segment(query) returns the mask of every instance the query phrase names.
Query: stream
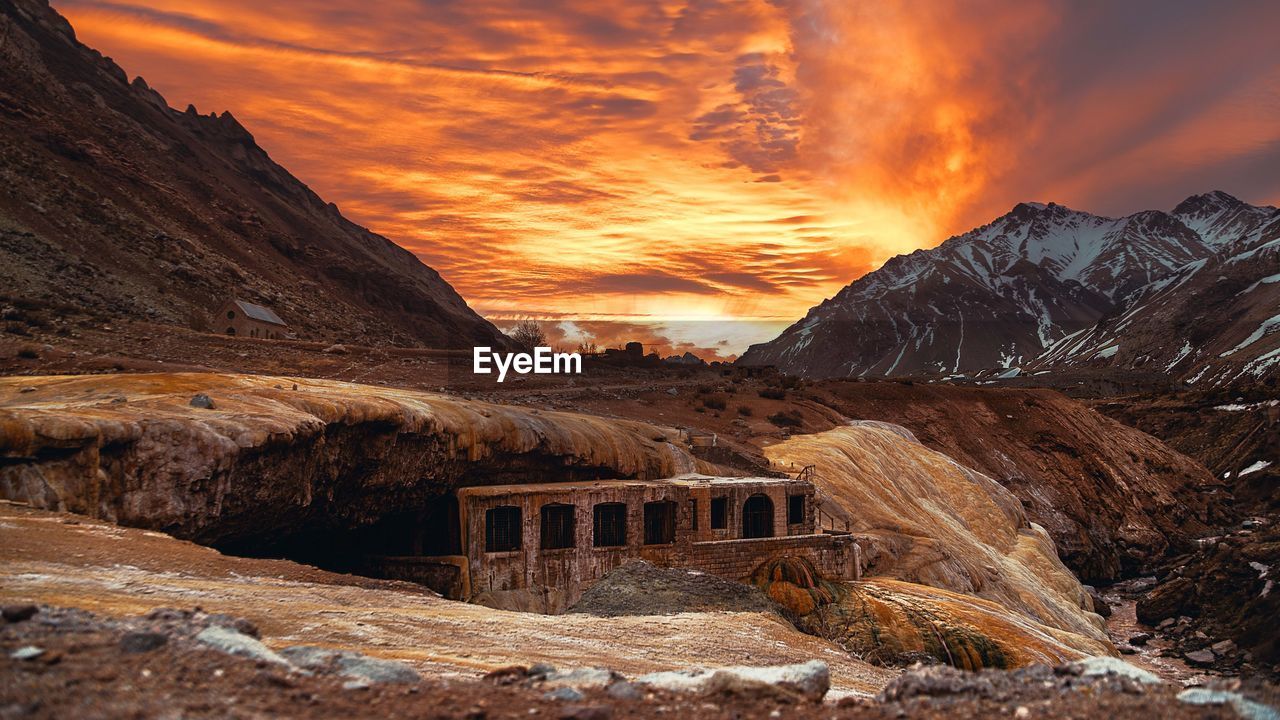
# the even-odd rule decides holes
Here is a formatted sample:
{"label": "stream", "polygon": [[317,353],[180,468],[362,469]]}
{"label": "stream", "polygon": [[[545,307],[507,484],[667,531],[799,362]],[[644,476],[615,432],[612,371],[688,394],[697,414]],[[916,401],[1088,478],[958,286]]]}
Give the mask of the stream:
{"label": "stream", "polygon": [[[1202,685],[1221,675],[1216,672],[1191,666],[1180,656],[1166,657],[1160,653],[1175,646],[1158,631],[1141,624],[1136,619],[1136,599],[1127,587],[1134,581],[1126,581],[1101,590],[1112,611],[1111,617],[1106,618],[1107,632],[1117,649],[1128,646],[1136,650],[1136,654],[1122,654],[1122,659],[1156,674],[1165,680],[1185,686]],[[1133,645],[1128,640],[1139,633],[1145,633],[1151,636],[1145,644]]]}

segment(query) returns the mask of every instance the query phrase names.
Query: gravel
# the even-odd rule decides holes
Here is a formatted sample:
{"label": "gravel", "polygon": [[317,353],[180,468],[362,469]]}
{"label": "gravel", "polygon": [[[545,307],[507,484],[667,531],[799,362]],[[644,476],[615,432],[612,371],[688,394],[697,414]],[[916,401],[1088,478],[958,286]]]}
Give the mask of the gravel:
{"label": "gravel", "polygon": [[635,615],[665,615],[685,612],[722,611],[779,613],[777,606],[757,588],[699,572],[675,568],[660,568],[643,561],[634,561],[614,569],[586,591],[577,603],[568,609],[567,613],[581,613],[607,617]]}

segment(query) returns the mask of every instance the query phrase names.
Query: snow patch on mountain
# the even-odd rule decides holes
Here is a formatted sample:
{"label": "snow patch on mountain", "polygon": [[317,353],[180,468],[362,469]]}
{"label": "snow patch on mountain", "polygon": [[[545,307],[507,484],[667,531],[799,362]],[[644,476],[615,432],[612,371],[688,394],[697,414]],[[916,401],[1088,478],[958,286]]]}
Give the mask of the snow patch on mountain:
{"label": "snow patch on mountain", "polygon": [[[786,372],[819,376],[955,374],[994,368],[1041,372],[1065,365],[1146,368],[1218,383],[1245,373],[1270,372],[1272,358],[1251,357],[1270,353],[1275,319],[1257,313],[1272,300],[1280,278],[1274,266],[1260,273],[1280,250],[1280,210],[1250,205],[1220,191],[1189,197],[1170,212],[1146,211],[1119,218],[1101,217],[1055,204],[1021,203],[999,219],[929,249],[890,259],[879,269],[851,283],[770,342],[752,346],[739,362],[749,365],[776,365]],[[1221,297],[1228,289],[1246,303],[1238,308]],[[1208,318],[1200,300],[1216,302],[1217,315]],[[1211,365],[1189,364],[1196,357],[1216,358]]]}
{"label": "snow patch on mountain", "polygon": [[1230,350],[1219,355],[1219,357],[1225,357],[1233,354],[1256,342],[1272,332],[1280,331],[1280,315],[1276,315],[1266,320],[1251,334],[1239,344]]}

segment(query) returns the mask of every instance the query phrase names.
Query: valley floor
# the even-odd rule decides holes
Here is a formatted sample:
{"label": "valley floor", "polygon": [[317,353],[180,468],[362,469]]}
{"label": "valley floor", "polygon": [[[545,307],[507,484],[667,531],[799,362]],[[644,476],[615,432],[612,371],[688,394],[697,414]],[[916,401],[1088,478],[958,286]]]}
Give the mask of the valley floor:
{"label": "valley floor", "polygon": [[[973,674],[939,667],[906,674],[861,664],[762,615],[722,613],[633,618],[550,617],[506,613],[438,599],[411,586],[327,573],[288,562],[232,558],[152,532],[127,529],[72,515],[39,511],[0,503],[0,602],[8,612],[34,601],[40,607],[31,618],[12,617],[0,627],[0,717],[204,717],[603,718],[678,717],[723,718],[981,718],[988,717],[1237,718],[1230,704],[1191,705],[1174,684],[1147,685],[1122,677],[1085,678],[1069,666]],[[745,657],[760,663],[786,663],[821,657],[831,665],[834,691],[821,706],[757,688],[694,694],[649,690],[626,695],[590,687],[568,701],[548,696],[544,687],[503,679],[521,675],[509,666],[536,662],[609,667],[630,677],[649,670],[703,665]],[[375,658],[400,659],[429,675],[426,680],[404,683],[352,683],[331,675],[290,672],[269,663],[218,653],[191,641],[183,626],[217,611],[246,617],[271,648],[309,644],[359,651]],[[1275,688],[1236,686],[1225,696],[1277,703]],[[169,636],[156,647],[139,646],[138,638],[158,631]],[[868,697],[888,683],[890,689],[879,698]]]}
{"label": "valley floor", "polygon": [[751,613],[693,613],[656,617],[635,616],[603,619],[584,615],[551,616],[503,611],[443,599],[417,585],[329,573],[287,561],[235,558],[158,533],[121,527],[75,515],[42,512],[3,502],[0,506],[0,603],[30,602],[80,608],[113,616],[139,615],[158,608],[202,607],[206,611],[248,616],[262,631],[268,645],[314,644],[355,649],[375,656],[408,662],[423,672],[442,677],[474,677],[512,664],[539,664],[607,667],[631,675],[679,668],[742,664],[777,665],[820,659],[830,664],[834,692],[874,694],[897,673],[856,661],[827,642],[799,632],[770,615]]}
{"label": "valley floor", "polygon": [[[134,617],[163,607],[249,616],[271,647],[311,643],[406,662],[430,678],[410,689],[375,686],[355,696],[332,679],[291,677],[209,653],[183,653],[179,643],[149,658],[116,658],[114,630],[90,623],[84,639],[36,624],[0,626],[5,665],[0,673],[0,717],[75,715],[64,700],[89,697],[112,714],[166,714],[166,701],[188,716],[221,716],[223,698],[236,697],[235,712],[305,717],[356,714],[372,706],[388,716],[713,717],[839,716],[872,717],[1100,716],[1231,717],[1223,706],[1190,706],[1174,698],[1182,683],[1206,678],[1174,655],[1159,637],[1126,658],[1174,682],[1162,687],[1072,684],[1071,675],[1044,669],[930,679],[915,697],[875,701],[871,696],[902,683],[902,670],[871,665],[768,614],[716,612],[610,618],[509,613],[441,599],[418,586],[331,573],[287,561],[234,558],[159,533],[0,503],[0,604],[38,603],[53,618],[57,608],[76,608],[116,619]],[[726,379],[719,368],[604,368],[582,381],[538,378],[498,385],[453,373],[449,356],[429,351],[238,340],[140,324],[122,324],[113,329],[81,328],[66,335],[0,340],[0,374],[8,376],[226,370],[333,379],[371,384],[394,396],[412,387],[519,408],[520,413],[558,410],[717,433],[727,462],[752,472],[768,468],[790,437],[844,426],[855,416],[907,425],[929,447],[1000,480],[1018,495],[1031,518],[1058,538],[1058,552],[1077,574],[1131,575],[1138,564],[1162,551],[1161,536],[1186,548],[1226,520],[1217,501],[1221,484],[1192,461],[1141,433],[1109,421],[1051,391],[937,387],[904,383],[800,383],[784,387],[780,377]],[[630,676],[673,668],[800,663],[816,657],[831,665],[832,693],[823,709],[754,698],[693,699],[660,694],[638,701],[592,696],[575,706],[546,699],[538,688],[495,686],[477,678],[510,665],[602,666]],[[1108,629],[1117,647],[1139,632],[1131,599],[1119,603]],[[913,455],[892,468],[878,450],[873,473],[900,478],[929,463]],[[15,404],[40,403],[42,395],[12,376],[7,382]],[[6,656],[26,643],[47,645],[44,660],[20,661]],[[90,412],[114,413],[126,407],[91,393]],[[1119,501],[1098,496],[1117,487],[1110,477],[1122,477],[1133,485]],[[99,395],[125,381],[102,379]],[[170,411],[185,413],[189,392]],[[1252,696],[1277,700],[1265,687]]]}

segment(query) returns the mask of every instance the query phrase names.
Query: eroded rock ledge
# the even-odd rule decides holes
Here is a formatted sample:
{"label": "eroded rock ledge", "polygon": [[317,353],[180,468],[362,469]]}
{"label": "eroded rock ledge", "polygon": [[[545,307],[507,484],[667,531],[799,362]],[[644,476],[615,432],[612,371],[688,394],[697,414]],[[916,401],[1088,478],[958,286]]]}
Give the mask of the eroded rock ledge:
{"label": "eroded rock ledge", "polygon": [[0,496],[41,508],[77,512],[127,525],[155,529],[206,544],[229,544],[248,538],[282,537],[309,527],[351,528],[367,524],[391,511],[411,509],[462,485],[606,478],[651,479],[707,468],[681,447],[677,431],[646,424],[463,400],[435,394],[312,379],[193,373],[0,379]]}

